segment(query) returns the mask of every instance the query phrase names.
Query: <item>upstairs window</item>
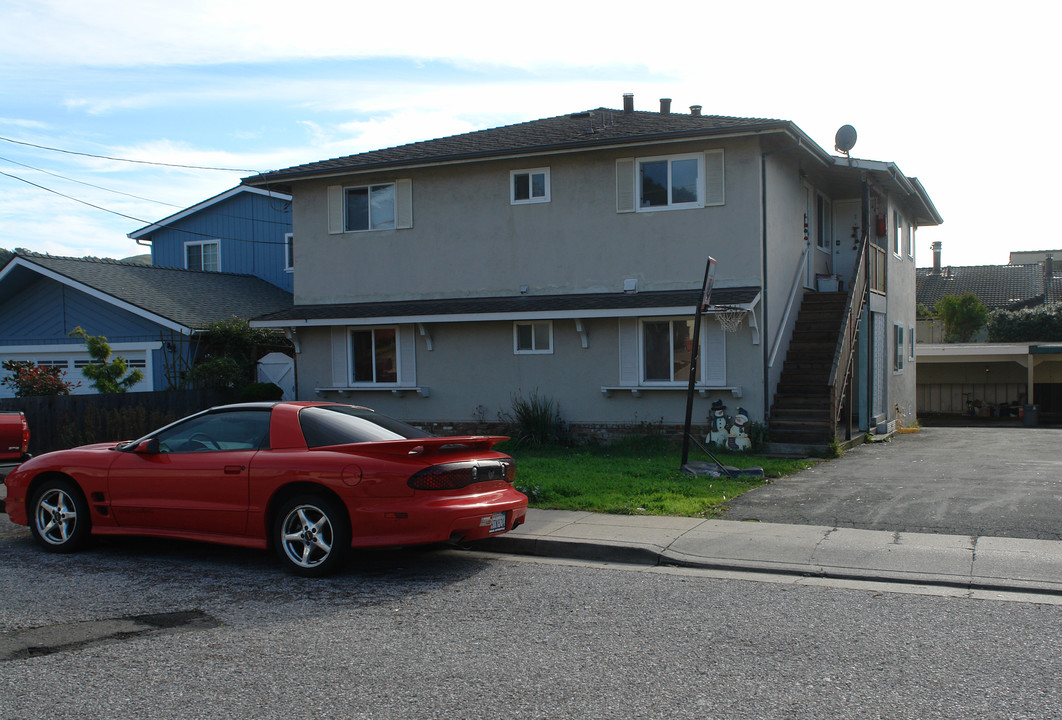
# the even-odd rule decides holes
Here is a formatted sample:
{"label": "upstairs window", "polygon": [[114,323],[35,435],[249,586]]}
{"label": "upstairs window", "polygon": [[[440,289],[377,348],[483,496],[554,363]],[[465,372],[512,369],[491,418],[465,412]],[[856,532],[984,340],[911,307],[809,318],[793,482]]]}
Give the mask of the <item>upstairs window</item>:
{"label": "upstairs window", "polygon": [[345,231],[359,231],[389,229],[395,229],[395,185],[392,183],[367,186],[344,188]]}
{"label": "upstairs window", "polygon": [[220,271],[220,254],[219,241],[199,241],[185,243],[186,269],[191,270],[215,272]]}
{"label": "upstairs window", "polygon": [[693,155],[639,160],[637,178],[638,203],[639,209],[664,209],[682,207],[703,207],[703,155]]}
{"label": "upstairs window", "polygon": [[902,247],[902,219],[900,214],[894,211],[893,216],[893,227],[894,231],[893,244],[893,253],[898,257],[902,257],[901,251]]}
{"label": "upstairs window", "polygon": [[524,204],[550,202],[550,171],[548,167],[528,170],[515,170],[510,173],[510,180],[511,204]]}
{"label": "upstairs window", "polygon": [[293,233],[285,233],[285,270],[292,270],[294,267],[294,237]]}
{"label": "upstairs window", "polygon": [[532,322],[514,322],[514,354],[549,354],[553,352],[552,344],[553,334],[552,321],[536,321]]}
{"label": "upstairs window", "polygon": [[823,195],[817,195],[816,216],[816,245],[819,249],[826,250],[830,250],[832,243],[832,213],[830,200]]}

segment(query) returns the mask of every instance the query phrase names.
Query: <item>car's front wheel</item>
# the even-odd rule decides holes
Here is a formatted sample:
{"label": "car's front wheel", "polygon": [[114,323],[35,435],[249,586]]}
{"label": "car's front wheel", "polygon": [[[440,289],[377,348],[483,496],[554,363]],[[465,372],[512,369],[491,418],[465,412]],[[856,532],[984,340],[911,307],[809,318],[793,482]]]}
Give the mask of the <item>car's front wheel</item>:
{"label": "car's front wheel", "polygon": [[63,553],[75,551],[84,544],[90,534],[91,524],[88,505],[79,487],[71,481],[62,479],[48,480],[35,490],[30,503],[30,526],[32,534],[42,547],[51,552]]}
{"label": "car's front wheel", "polygon": [[273,539],[278,555],[289,571],[299,576],[316,577],[327,575],[337,570],[347,557],[351,540],[350,528],[346,513],[342,506],[326,497],[315,495],[304,495],[290,499],[280,509],[274,522]]}

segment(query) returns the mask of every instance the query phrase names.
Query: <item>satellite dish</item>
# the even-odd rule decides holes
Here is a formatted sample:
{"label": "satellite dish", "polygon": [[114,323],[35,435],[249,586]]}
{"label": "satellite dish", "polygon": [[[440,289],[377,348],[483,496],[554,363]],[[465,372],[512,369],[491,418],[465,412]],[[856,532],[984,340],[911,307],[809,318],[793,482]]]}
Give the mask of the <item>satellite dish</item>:
{"label": "satellite dish", "polygon": [[835,138],[835,148],[847,156],[856,143],[857,138],[857,134],[854,127],[847,124],[838,129]]}

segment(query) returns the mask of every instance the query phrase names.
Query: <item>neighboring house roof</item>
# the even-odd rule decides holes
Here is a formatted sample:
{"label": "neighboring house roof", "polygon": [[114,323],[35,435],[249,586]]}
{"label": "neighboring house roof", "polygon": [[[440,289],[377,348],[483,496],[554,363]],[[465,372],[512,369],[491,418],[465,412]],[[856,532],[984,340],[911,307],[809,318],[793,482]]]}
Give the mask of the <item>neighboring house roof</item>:
{"label": "neighboring house roof", "polygon": [[[615,316],[627,311],[639,316],[651,309],[694,309],[701,299],[701,290],[681,290],[629,293],[592,293],[563,295],[460,298],[346,304],[301,305],[260,316],[254,322],[254,326],[333,325],[338,320],[386,322],[415,322],[429,319],[437,321],[516,319],[543,314],[553,317],[585,318],[599,315]],[[711,300],[713,306],[752,307],[759,297],[759,289],[755,287],[715,288]]]}
{"label": "neighboring house roof", "polygon": [[248,319],[261,314],[276,312],[292,305],[292,294],[254,276],[158,267],[129,262],[91,258],[67,258],[19,251],[0,272],[0,299],[34,281],[36,275],[42,275],[104,300],[174,330],[187,333],[204,329],[214,322],[235,316]]}
{"label": "neighboring house roof", "polygon": [[176,213],[163,219],[132,232],[127,235],[131,239],[144,239],[151,240],[150,235],[156,231],[240,194],[249,193],[267,196],[290,202],[292,198],[288,195],[242,185],[231,189]]}
{"label": "neighboring house roof", "polygon": [[917,302],[932,309],[943,296],[959,296],[969,293],[974,294],[986,308],[1011,310],[1045,304],[1053,304],[1062,301],[1062,278],[1053,272],[1048,279],[1043,264],[1035,264],[944,267],[937,271],[932,268],[917,268]]}
{"label": "neighboring house roof", "polygon": [[791,122],[782,120],[636,111],[626,113],[622,110],[598,108],[593,110],[515,124],[310,163],[246,178],[245,183],[258,185],[381,169],[573,150],[700,138],[719,135],[784,132],[799,138],[811,150],[817,152],[825,164],[831,157]]}

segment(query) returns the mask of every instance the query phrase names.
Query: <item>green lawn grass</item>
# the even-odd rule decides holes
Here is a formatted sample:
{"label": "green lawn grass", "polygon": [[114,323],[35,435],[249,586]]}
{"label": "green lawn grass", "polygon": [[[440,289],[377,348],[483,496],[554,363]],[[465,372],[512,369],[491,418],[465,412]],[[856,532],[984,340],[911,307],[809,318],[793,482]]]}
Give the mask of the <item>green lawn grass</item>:
{"label": "green lawn grass", "polygon": [[[608,446],[591,446],[575,448],[545,447],[540,448],[514,447],[508,442],[496,448],[512,455],[517,461],[516,487],[529,496],[531,508],[577,510],[605,513],[663,515],[693,517],[713,517],[725,510],[727,501],[776,477],[795,472],[811,466],[816,461],[767,458],[760,456],[720,452],[715,454],[723,464],[738,467],[761,466],[769,480],[685,475],[679,470],[682,452],[662,442],[641,439]],[[692,449],[689,458],[691,462],[710,461],[707,455]]]}

